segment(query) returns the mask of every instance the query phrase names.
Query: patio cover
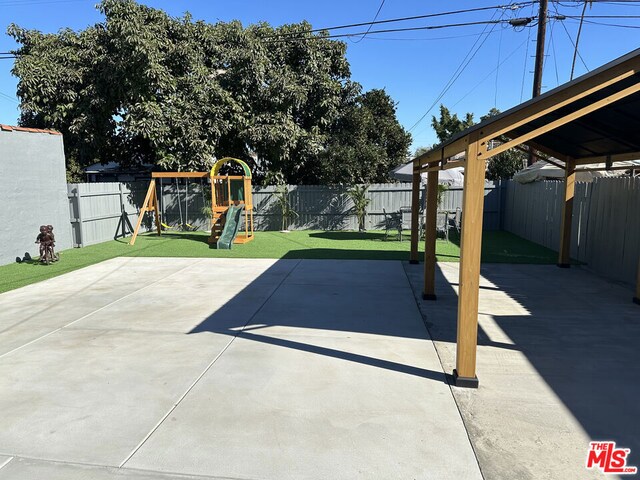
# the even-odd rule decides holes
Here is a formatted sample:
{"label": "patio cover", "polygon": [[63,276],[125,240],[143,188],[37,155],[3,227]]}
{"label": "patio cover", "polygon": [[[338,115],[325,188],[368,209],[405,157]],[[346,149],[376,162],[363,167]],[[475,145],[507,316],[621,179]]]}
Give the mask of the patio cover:
{"label": "patio cover", "polygon": [[[418,213],[421,173],[428,172],[423,299],[435,300],[435,228],[437,208],[436,197],[439,171],[461,166],[465,168],[458,309],[458,330],[454,378],[457,386],[477,387],[476,361],[478,303],[485,167],[488,159],[508,149],[525,145],[562,161],[564,165],[565,197],[563,208],[558,265],[569,268],[572,211],[576,177],[578,172],[602,170],[594,165],[605,163],[604,171],[630,169],[619,162],[640,159],[640,48],[591,72],[511,109],[471,127],[413,160],[412,225],[411,263],[418,263]],[[634,302],[640,304],[640,264]],[[455,156],[465,151],[464,158]]]}

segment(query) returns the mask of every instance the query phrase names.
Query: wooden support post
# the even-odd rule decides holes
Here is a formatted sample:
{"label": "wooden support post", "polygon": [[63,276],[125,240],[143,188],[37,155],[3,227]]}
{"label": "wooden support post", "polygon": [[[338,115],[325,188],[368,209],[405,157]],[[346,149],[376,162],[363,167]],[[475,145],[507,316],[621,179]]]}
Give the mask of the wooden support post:
{"label": "wooden support post", "polygon": [[411,219],[411,241],[410,264],[418,264],[418,254],[419,232],[419,203],[421,176],[418,171],[414,171],[412,181]]}
{"label": "wooden support post", "polygon": [[128,245],[134,245],[142,223],[145,213],[149,211],[154,211],[157,231],[158,235],[161,235],[161,228],[158,209],[158,204],[155,185],[155,179],[152,178],[149,185],[148,190],[139,214],[138,220],[131,239]]}
{"label": "wooden support post", "polygon": [[423,300],[436,300],[435,289],[436,244],[436,229],[437,209],[438,177],[439,175],[437,170],[428,172],[427,182],[426,203],[425,234],[424,273],[424,281]]}
{"label": "wooden support post", "polygon": [[153,210],[155,219],[157,234],[160,237],[162,232],[161,228],[161,224],[159,208],[157,193],[156,187],[154,181],[153,196]]}
{"label": "wooden support post", "polygon": [[485,167],[486,163],[480,155],[486,150],[486,144],[478,143],[478,133],[471,133],[466,153],[462,215],[461,247],[457,331],[456,368],[453,373],[456,386],[477,388],[476,363],[478,316],[478,306],[481,254],[485,174]]}
{"label": "wooden support post", "polygon": [[565,173],[565,189],[561,228],[560,243],[559,250],[558,267],[565,268],[570,268],[570,262],[571,237],[572,229],[572,218],[575,188],[575,160],[570,158],[566,160]]}
{"label": "wooden support post", "polygon": [[635,296],[633,300],[636,304],[640,305],[640,260],[639,262],[637,276],[636,291]]}

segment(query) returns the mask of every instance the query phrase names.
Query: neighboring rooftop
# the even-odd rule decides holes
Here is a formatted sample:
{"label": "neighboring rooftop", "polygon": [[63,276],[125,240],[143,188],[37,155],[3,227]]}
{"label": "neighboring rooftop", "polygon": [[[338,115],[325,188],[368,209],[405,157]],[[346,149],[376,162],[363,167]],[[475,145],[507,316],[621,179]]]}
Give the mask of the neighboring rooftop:
{"label": "neighboring rooftop", "polygon": [[0,131],[9,131],[7,132],[15,131],[35,133],[44,133],[54,135],[61,135],[61,133],[57,131],[53,130],[45,129],[40,129],[23,127],[15,126],[0,124]]}

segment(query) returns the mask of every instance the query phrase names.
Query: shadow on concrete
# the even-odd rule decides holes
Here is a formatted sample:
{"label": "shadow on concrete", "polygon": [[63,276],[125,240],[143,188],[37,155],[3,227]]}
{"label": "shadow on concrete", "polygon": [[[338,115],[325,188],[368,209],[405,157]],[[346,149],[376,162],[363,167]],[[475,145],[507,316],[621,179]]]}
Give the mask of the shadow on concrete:
{"label": "shadow on concrete", "polygon": [[[479,324],[478,345],[520,351],[533,368],[553,391],[593,440],[614,440],[619,445],[632,450],[627,465],[640,465],[640,357],[640,308],[631,302],[632,293],[626,287],[610,282],[579,268],[559,269],[553,265],[482,265],[481,276],[493,285],[481,287],[480,314],[490,315],[512,344],[492,341],[489,334]],[[424,301],[425,322],[433,341],[456,343],[457,304],[458,296],[453,287],[457,282],[448,283],[439,265],[436,279],[438,300],[431,305]],[[526,312],[519,315],[501,315],[492,313],[490,308],[483,309],[482,295],[495,295],[497,291],[503,292]],[[505,381],[518,382],[518,371],[511,374],[502,374]],[[479,356],[478,375],[482,386],[483,374],[481,360]],[[412,284],[416,290],[415,275]]]}
{"label": "shadow on concrete", "polygon": [[[348,361],[441,382],[449,383],[449,376],[440,371],[435,371],[374,357],[302,342],[278,335],[260,334],[260,330],[267,332],[270,327],[282,327],[307,331],[331,331],[429,340],[427,330],[421,321],[408,293],[410,286],[404,277],[405,284],[392,286],[396,291],[404,293],[405,308],[394,318],[393,312],[398,310],[395,305],[385,300],[366,306],[360,304],[358,298],[364,294],[365,301],[367,292],[380,291],[381,287],[368,284],[353,286],[325,284],[317,286],[309,284],[287,283],[287,279],[300,263],[294,250],[290,259],[278,261],[216,311],[191,330],[188,334],[211,332]],[[277,275],[281,275],[285,263],[296,264],[279,283],[275,289],[246,322],[238,321],[237,312],[256,300],[252,288],[273,282]],[[267,324],[263,323],[265,318],[278,318],[278,322]],[[316,336],[317,343],[322,343],[322,336]],[[365,309],[371,315],[364,315],[360,309]],[[310,308],[303,308],[307,301]],[[266,315],[258,315],[266,309]]]}

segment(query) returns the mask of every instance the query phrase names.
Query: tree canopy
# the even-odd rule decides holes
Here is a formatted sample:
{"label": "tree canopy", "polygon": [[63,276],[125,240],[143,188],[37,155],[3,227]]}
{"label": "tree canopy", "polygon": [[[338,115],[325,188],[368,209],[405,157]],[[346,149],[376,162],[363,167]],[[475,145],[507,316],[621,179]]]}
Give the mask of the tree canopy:
{"label": "tree canopy", "polygon": [[11,25],[7,32],[20,44],[12,73],[18,77],[18,95],[21,101],[21,125],[62,131],[69,167],[76,170],[93,163],[115,161],[126,167],[148,163],[167,170],[201,170],[209,167],[214,157],[234,156],[249,162],[258,180],[270,172],[281,172],[288,183],[348,183],[385,180],[390,169],[404,161],[411,138],[397,122],[394,103],[383,90],[364,92],[359,84],[351,80],[345,43],[328,39],[326,32],[312,32],[312,26],[306,22],[274,28],[264,22],[244,28],[239,21],[211,23],[193,20],[189,14],[176,18],[131,0],[103,0],[98,6],[105,21],[78,31],[66,29],[52,35]]}
{"label": "tree canopy", "polygon": [[[510,149],[491,158],[488,163],[486,177],[491,180],[509,179],[526,165],[526,155],[522,152],[514,149]],[[441,144],[448,140],[458,133],[475,124],[472,113],[467,113],[462,121],[456,114],[452,114],[448,108],[440,104],[440,118],[432,117],[432,125]],[[500,113],[498,109],[492,108],[488,113],[480,118],[481,122]],[[424,147],[420,147],[416,150],[415,157],[431,149]]]}
{"label": "tree canopy", "polygon": [[437,137],[440,143],[444,142],[452,137],[456,134],[475,124],[472,113],[467,113],[464,119],[462,120],[458,118],[457,114],[451,114],[450,110],[443,105],[440,105],[440,117],[438,118],[432,115],[432,125],[435,131]]}

